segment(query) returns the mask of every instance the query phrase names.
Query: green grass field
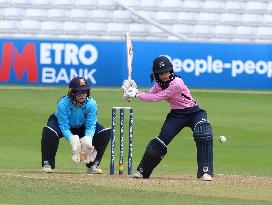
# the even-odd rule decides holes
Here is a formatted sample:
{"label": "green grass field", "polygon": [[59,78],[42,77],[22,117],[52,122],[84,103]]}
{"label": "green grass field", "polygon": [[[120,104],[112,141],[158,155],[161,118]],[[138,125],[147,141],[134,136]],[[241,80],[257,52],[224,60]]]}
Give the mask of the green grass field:
{"label": "green grass field", "polygon": [[[50,175],[40,174],[40,142],[42,129],[45,124],[50,113],[54,112],[58,98],[66,94],[66,88],[61,87],[39,88],[27,89],[26,87],[12,88],[0,85],[0,205],[5,204],[85,204],[89,203],[104,204],[191,204],[268,204],[272,204],[272,130],[271,122],[272,110],[271,106],[272,98],[272,92],[244,93],[197,90],[192,90],[192,94],[200,106],[208,112],[208,117],[213,126],[214,136],[214,162],[215,176],[213,182],[203,182],[196,179],[196,151],[191,131],[187,128],[178,135],[168,147],[168,154],[154,172],[150,180],[137,180],[127,177],[109,176],[109,146],[101,164],[104,171],[102,176],[87,175],[84,164],[73,164],[70,155],[70,146],[65,139],[61,140],[58,152],[55,173]],[[98,104],[98,121],[106,126],[111,126],[111,106],[131,106],[135,109],[134,116],[133,172],[135,170],[149,140],[158,135],[162,124],[169,109],[167,103],[145,103],[134,100],[130,103],[123,101],[119,88],[93,88],[92,93]],[[217,138],[221,135],[225,135],[227,139],[226,143],[220,144]]]}

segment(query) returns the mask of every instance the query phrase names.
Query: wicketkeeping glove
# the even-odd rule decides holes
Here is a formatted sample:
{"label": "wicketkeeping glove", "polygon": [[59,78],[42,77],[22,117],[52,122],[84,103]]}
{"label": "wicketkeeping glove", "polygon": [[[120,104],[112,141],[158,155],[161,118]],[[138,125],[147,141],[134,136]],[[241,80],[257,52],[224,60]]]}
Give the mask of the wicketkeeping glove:
{"label": "wicketkeeping glove", "polygon": [[84,158],[83,161],[85,163],[95,162],[94,161],[96,157],[97,153],[98,152],[94,149],[96,148],[92,145],[92,137],[90,136],[84,136],[84,137],[80,139],[81,145],[81,154],[87,155],[86,156],[85,160]]}
{"label": "wicketkeeping glove", "polygon": [[72,135],[70,139],[70,143],[72,147],[72,160],[77,163],[80,162],[80,156],[81,146],[80,142],[79,137],[78,135]]}

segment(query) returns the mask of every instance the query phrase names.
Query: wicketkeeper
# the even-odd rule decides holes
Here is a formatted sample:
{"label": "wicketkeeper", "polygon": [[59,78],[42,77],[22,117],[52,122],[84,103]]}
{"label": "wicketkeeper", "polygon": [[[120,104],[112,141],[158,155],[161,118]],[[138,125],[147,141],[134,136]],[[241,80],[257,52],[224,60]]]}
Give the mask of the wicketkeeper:
{"label": "wicketkeeper", "polygon": [[81,77],[75,77],[70,82],[67,96],[62,97],[58,102],[55,113],[50,116],[47,123],[47,126],[43,128],[41,141],[42,163],[42,172],[51,173],[55,166],[55,157],[58,149],[59,139],[63,137],[71,144],[72,152],[72,160],[77,163],[81,161],[86,163],[88,173],[97,174],[101,174],[103,172],[99,166],[101,160],[110,139],[111,133],[111,128],[105,128],[97,122],[97,105],[95,100],[90,95],[90,87],[85,79]]}
{"label": "wicketkeeper", "polygon": [[166,118],[159,135],[150,141],[146,148],[145,152],[134,176],[136,178],[149,178],[153,170],[161,161],[167,153],[167,146],[184,127],[190,127],[192,131],[197,150],[197,162],[198,166],[197,177],[205,181],[211,181],[213,176],[213,136],[211,124],[208,120],[206,111],[200,108],[197,103],[193,98],[189,90],[181,78],[173,73],[173,66],[169,59],[163,55],[154,59],[151,77],[151,81],[156,81],[155,85],[150,89],[148,93],[138,91],[136,83],[132,80],[124,80],[122,88],[125,98],[136,98],[141,101],[154,102],[165,100],[169,103],[171,109]]}

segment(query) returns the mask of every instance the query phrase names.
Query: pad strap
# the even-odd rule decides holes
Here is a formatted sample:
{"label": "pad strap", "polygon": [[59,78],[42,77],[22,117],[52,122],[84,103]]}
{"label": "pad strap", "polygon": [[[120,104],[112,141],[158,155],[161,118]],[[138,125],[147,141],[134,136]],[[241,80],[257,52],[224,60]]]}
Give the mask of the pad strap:
{"label": "pad strap", "polygon": [[149,178],[153,170],[160,162],[167,153],[167,146],[159,138],[155,138],[150,141],[148,145],[141,161],[140,164],[137,169],[143,176],[143,178]]}
{"label": "pad strap", "polygon": [[196,124],[196,125],[194,129],[194,134],[193,134],[197,149],[197,156],[198,170],[197,177],[200,178],[202,177],[204,173],[208,173],[209,175],[213,176],[213,137],[212,128],[209,122],[207,121],[201,121]]}
{"label": "pad strap", "polygon": [[42,161],[42,166],[46,165],[50,165],[53,170],[55,167],[55,158],[58,148],[59,143],[59,139],[58,135],[56,131],[49,127],[44,127],[43,129],[41,143]]}

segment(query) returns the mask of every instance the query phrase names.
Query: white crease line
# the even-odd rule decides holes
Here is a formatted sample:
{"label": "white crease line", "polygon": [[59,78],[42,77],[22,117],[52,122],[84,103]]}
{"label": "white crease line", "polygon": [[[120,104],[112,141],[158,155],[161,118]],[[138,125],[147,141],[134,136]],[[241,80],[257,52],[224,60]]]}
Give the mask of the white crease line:
{"label": "white crease line", "polygon": [[48,179],[48,177],[44,177],[32,176],[23,175],[17,174],[0,174],[0,176],[11,176],[24,178],[31,179]]}

